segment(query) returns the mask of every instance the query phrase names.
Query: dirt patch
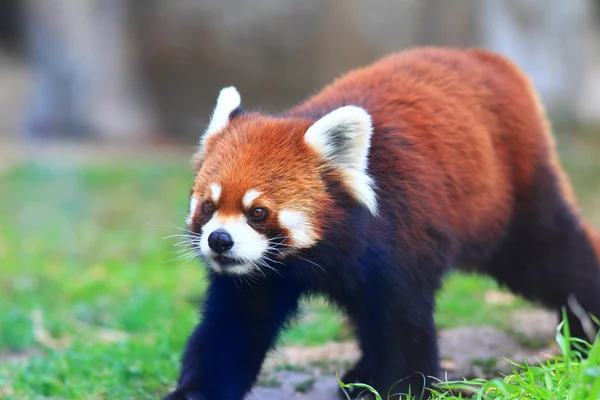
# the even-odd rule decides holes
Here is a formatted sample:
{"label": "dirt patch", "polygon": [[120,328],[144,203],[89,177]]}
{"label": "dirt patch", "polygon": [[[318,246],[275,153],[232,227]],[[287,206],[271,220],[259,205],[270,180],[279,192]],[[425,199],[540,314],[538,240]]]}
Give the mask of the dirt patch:
{"label": "dirt patch", "polygon": [[283,366],[296,365],[304,366],[327,361],[334,361],[344,363],[354,362],[358,357],[360,353],[356,343],[352,342],[339,343],[335,342],[331,342],[322,346],[309,347],[291,346],[286,346],[275,351],[265,362],[265,369],[268,370]]}
{"label": "dirt patch", "polygon": [[541,349],[533,350],[524,345],[515,337],[494,327],[483,326],[481,327],[463,327],[446,330],[440,333],[440,352],[442,360],[442,369],[448,380],[455,380],[465,378],[486,378],[500,374],[506,374],[511,372],[511,366],[507,359],[519,362],[537,363],[556,351],[549,341],[548,346]]}
{"label": "dirt patch", "polygon": [[[506,360],[534,364],[556,354],[558,350],[553,342],[556,326],[556,314],[541,310],[516,311],[511,320],[514,324],[514,331],[509,334],[491,326],[463,327],[441,331],[439,335],[442,375],[447,380],[479,378],[488,378],[511,372],[511,364]],[[324,346],[307,348],[297,347],[284,347],[273,353],[268,359],[258,385],[249,396],[249,400],[329,400],[336,399],[338,386],[335,373],[342,375],[344,370],[358,358],[359,352],[355,344],[350,343],[330,343]],[[546,343],[545,347],[532,349],[522,337],[538,343]]]}
{"label": "dirt patch", "polygon": [[5,364],[17,364],[22,363],[31,359],[31,358],[43,355],[43,352],[37,349],[32,349],[22,352],[0,352],[0,365]]}
{"label": "dirt patch", "polygon": [[331,400],[337,398],[337,381],[334,375],[318,377],[312,372],[279,371],[272,374],[272,379],[270,387],[261,386],[254,389],[252,393],[248,396],[248,400],[290,400],[294,399],[311,400]]}
{"label": "dirt patch", "polygon": [[554,340],[556,333],[556,327],[559,321],[558,318],[558,314],[539,309],[535,309],[533,310],[527,310],[515,311],[512,315],[510,325],[513,331],[525,338],[534,341],[544,341],[549,342]]}

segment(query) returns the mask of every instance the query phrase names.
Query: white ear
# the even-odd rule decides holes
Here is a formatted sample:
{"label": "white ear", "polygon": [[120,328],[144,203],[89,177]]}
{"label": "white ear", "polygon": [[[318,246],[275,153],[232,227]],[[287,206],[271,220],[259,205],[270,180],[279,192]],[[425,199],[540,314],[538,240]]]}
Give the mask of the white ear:
{"label": "white ear", "polygon": [[204,133],[200,139],[198,154],[195,157],[201,158],[204,152],[204,144],[208,138],[226,127],[229,121],[231,113],[241,105],[241,96],[235,87],[231,86],[222,89],[219,94],[216,105],[213,111],[210,123]]}
{"label": "white ear", "polygon": [[241,101],[241,96],[235,87],[231,86],[230,87],[226,87],[221,90],[218,97],[217,102],[212,114],[211,120],[204,134],[204,139],[209,136],[216,133],[225,127],[229,121],[230,114],[237,108],[240,107]]}
{"label": "white ear", "polygon": [[328,163],[342,172],[344,182],[356,199],[363,204],[375,215],[377,214],[377,203],[373,181],[367,173],[368,156],[370,147],[370,141],[373,129],[370,115],[362,108],[355,106],[344,106],[329,113],[314,123],[306,132],[304,136],[305,142],[318,152]]}

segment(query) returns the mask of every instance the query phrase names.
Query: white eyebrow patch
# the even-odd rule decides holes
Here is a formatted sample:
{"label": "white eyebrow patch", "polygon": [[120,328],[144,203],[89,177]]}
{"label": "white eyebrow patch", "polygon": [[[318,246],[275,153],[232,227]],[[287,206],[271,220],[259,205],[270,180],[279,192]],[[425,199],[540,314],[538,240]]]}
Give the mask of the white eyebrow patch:
{"label": "white eyebrow patch", "polygon": [[260,192],[256,190],[252,189],[247,192],[246,193],[243,198],[243,204],[247,209],[251,206],[253,201],[261,195],[261,192]]}
{"label": "white eyebrow patch", "polygon": [[294,246],[300,248],[304,248],[312,246],[315,242],[313,228],[307,216],[304,212],[286,209],[283,209],[279,214],[279,223],[290,232],[290,236],[294,242]]}
{"label": "white eyebrow patch", "polygon": [[214,183],[210,185],[210,187],[212,198],[213,203],[217,203],[220,197],[222,188],[221,187],[219,184],[216,184]]}
{"label": "white eyebrow patch", "polygon": [[187,219],[186,220],[186,224],[188,224],[189,225],[191,223],[197,207],[198,205],[198,199],[194,197],[191,197],[190,201],[189,210],[189,214]]}

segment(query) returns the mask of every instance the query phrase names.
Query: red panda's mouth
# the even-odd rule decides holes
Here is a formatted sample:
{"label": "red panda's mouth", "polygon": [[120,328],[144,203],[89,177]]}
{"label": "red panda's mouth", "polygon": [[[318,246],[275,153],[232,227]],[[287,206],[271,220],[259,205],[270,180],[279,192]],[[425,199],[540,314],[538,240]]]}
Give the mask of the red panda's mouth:
{"label": "red panda's mouth", "polygon": [[224,267],[238,265],[243,263],[242,261],[235,258],[225,256],[221,255],[218,255],[213,258],[214,262],[215,261],[219,264]]}

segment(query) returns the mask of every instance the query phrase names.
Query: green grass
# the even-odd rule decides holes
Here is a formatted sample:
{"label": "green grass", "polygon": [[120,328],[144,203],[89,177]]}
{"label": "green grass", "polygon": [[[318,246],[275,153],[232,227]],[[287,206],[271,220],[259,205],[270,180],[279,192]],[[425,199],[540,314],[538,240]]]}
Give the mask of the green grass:
{"label": "green grass", "polygon": [[[520,364],[511,360],[513,367],[513,374],[489,380],[481,379],[437,383],[436,388],[430,391],[434,400],[450,400],[470,398],[490,400],[494,399],[513,400],[526,399],[549,400],[594,400],[600,398],[600,333],[596,338],[595,342],[591,345],[578,339],[571,339],[568,325],[565,321],[564,328],[561,324],[557,330],[556,340],[561,350],[561,354],[537,365]],[[359,387],[374,394],[377,400],[384,400],[387,396],[379,393],[370,386],[362,384],[345,384],[337,379],[343,388]]]}
{"label": "green grass", "polygon": [[[124,160],[112,163],[90,163],[81,165],[65,162],[26,163],[4,171],[0,176],[0,398],[126,399],[154,399],[165,393],[176,378],[177,361],[186,338],[198,319],[197,306],[205,286],[202,267],[197,260],[176,261],[175,240],[162,238],[179,232],[173,225],[183,226],[191,175],[186,159],[178,163],[157,158],[152,161]],[[436,319],[440,327],[479,324],[490,324],[506,328],[507,315],[515,308],[528,307],[527,303],[519,300],[507,305],[486,303],[485,293],[499,288],[487,278],[452,274],[438,295],[439,303]],[[351,336],[338,313],[318,299],[304,306],[300,319],[280,340],[285,344],[316,345],[332,340],[346,340]],[[600,175],[600,160],[585,158],[578,152],[570,169],[575,173],[578,192],[585,210],[594,210],[600,195],[598,187],[590,183]]]}

